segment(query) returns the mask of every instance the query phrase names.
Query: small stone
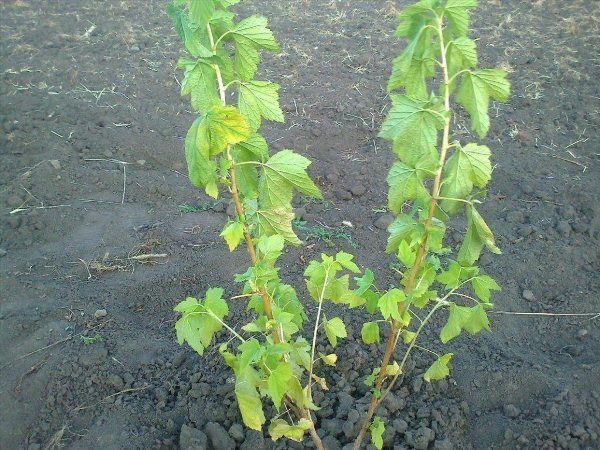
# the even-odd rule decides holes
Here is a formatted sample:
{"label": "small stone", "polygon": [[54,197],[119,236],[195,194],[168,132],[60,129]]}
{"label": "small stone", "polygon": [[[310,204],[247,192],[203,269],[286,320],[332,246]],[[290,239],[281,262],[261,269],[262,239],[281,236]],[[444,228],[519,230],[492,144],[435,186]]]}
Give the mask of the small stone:
{"label": "small stone", "polygon": [[512,212],[508,214],[508,220],[513,223],[517,223],[520,224],[524,223],[525,219],[524,215],[522,211],[512,211]]}
{"label": "small stone", "polygon": [[343,449],[341,444],[335,437],[331,435],[327,435],[322,439],[323,447],[328,450],[339,450]]}
{"label": "small stone", "polygon": [[107,383],[118,391],[121,391],[124,387],[125,384],[124,381],[119,375],[115,374],[109,374],[107,378]]}
{"label": "small stone", "polygon": [[302,207],[295,209],[295,218],[299,220],[304,220],[307,213],[307,211],[305,207]]}
{"label": "small stone", "polygon": [[522,188],[523,193],[529,195],[533,194],[534,190],[532,186],[530,185],[524,185]]}
{"label": "small stone", "polygon": [[504,406],[504,414],[511,418],[515,418],[519,416],[521,412],[519,408],[518,408],[512,404],[509,404]]}
{"label": "small stone", "polygon": [[365,186],[362,184],[356,184],[352,186],[350,190],[353,196],[358,197],[360,197],[365,194],[367,190]]}
{"label": "small stone", "polygon": [[49,160],[50,163],[55,170],[61,170],[61,164],[59,160]]}
{"label": "small stone", "polygon": [[560,207],[558,210],[559,215],[564,219],[571,219],[576,217],[576,211],[573,206],[569,205],[568,206]]}
{"label": "small stone", "polygon": [[94,312],[94,317],[97,321],[98,320],[107,316],[107,310],[105,309],[99,309]]}
{"label": "small stone", "polygon": [[163,403],[164,404],[167,402],[168,398],[168,392],[163,388],[159,387],[154,390],[154,393],[156,398],[159,403]]}
{"label": "small stone", "polygon": [[521,237],[526,237],[534,233],[535,231],[535,227],[531,225],[520,225],[517,230],[517,234]]}
{"label": "small stone", "polygon": [[570,225],[567,221],[563,220],[562,220],[557,223],[556,228],[559,233],[566,237],[570,235],[572,229]]}
{"label": "small stone", "polygon": [[113,152],[109,150],[107,150],[103,152],[103,155],[107,158],[112,158],[113,156]]}
{"label": "small stone", "polygon": [[427,427],[421,427],[416,431],[413,441],[413,446],[418,450],[425,450],[429,447],[429,443],[435,439],[435,432],[431,429]]}
{"label": "small stone", "polygon": [[214,449],[217,450],[227,450],[234,449],[236,446],[235,442],[229,435],[225,429],[219,424],[215,422],[209,422],[206,426],[205,430],[206,434],[210,440]]}
{"label": "small stone", "polygon": [[447,439],[443,439],[445,440],[436,440],[433,444],[433,449],[436,450],[450,450],[454,449],[452,443]]}
{"label": "small stone", "polygon": [[583,340],[588,336],[589,332],[587,329],[580,329],[578,332],[577,337],[579,340]]}
{"label": "small stone", "polygon": [[229,217],[233,217],[236,215],[236,211],[235,204],[232,202],[227,206],[226,213]]}
{"label": "small stone", "polygon": [[349,394],[345,392],[338,393],[338,398],[339,402],[337,410],[338,417],[346,416],[354,404],[355,402],[354,398]]}
{"label": "small stone", "polygon": [[13,229],[18,229],[21,225],[21,218],[16,216],[10,216],[7,220],[8,225]]}
{"label": "small stone", "polygon": [[140,159],[136,161],[137,164],[141,166],[144,166],[146,164],[146,160],[142,159]]}
{"label": "small stone", "polygon": [[332,184],[336,184],[339,179],[339,175],[335,172],[331,172],[326,175],[326,177],[327,181]]}
{"label": "small stone", "polygon": [[576,357],[580,356],[583,352],[583,347],[580,345],[570,345],[566,347],[565,348],[565,349],[570,356]]}
{"label": "small stone", "polygon": [[266,442],[261,432],[259,432],[252,430],[247,430],[244,442],[240,445],[239,450],[266,450],[267,446]]}
{"label": "small stone", "polygon": [[404,400],[399,398],[391,392],[384,398],[383,404],[390,413],[393,413],[404,407]]}
{"label": "small stone", "polygon": [[173,366],[174,368],[178,368],[186,361],[187,357],[186,353],[185,352],[181,352],[177,354],[173,360]]}
{"label": "small stone", "polygon": [[351,192],[345,190],[340,192],[339,196],[341,200],[350,200],[352,199],[352,195]]}
{"label": "small stone", "polygon": [[394,217],[393,215],[388,213],[389,214],[384,214],[379,216],[374,222],[374,226],[379,229],[383,230],[387,230],[390,225],[394,222]]}
{"label": "small stone", "polygon": [[522,296],[523,298],[529,301],[531,301],[535,300],[535,298],[534,294],[531,290],[527,289],[525,289],[524,291],[523,289]]}
{"label": "small stone", "polygon": [[401,419],[395,419],[393,422],[393,427],[395,428],[396,432],[401,434],[406,432],[408,428],[408,424],[405,420]]}
{"label": "small stone", "polygon": [[7,255],[7,251],[5,249],[1,248],[0,249],[0,257],[3,257]]}
{"label": "small stone", "polygon": [[354,423],[358,422],[358,421],[360,417],[360,413],[355,409],[353,409],[349,411],[347,419],[351,422]]}
{"label": "small stone", "polygon": [[245,436],[243,427],[239,423],[235,423],[230,426],[228,433],[235,441],[240,442],[244,441]]}
{"label": "small stone", "polygon": [[136,45],[134,45],[130,47],[130,50],[135,53],[140,51],[140,47]]}
{"label": "small stone", "polygon": [[20,207],[24,202],[23,198],[17,195],[11,195],[7,200],[7,205],[10,207]]}
{"label": "small stone", "polygon": [[206,450],[208,447],[208,440],[206,434],[199,430],[195,428],[190,427],[184,424],[181,429],[180,435],[179,446],[181,450]]}

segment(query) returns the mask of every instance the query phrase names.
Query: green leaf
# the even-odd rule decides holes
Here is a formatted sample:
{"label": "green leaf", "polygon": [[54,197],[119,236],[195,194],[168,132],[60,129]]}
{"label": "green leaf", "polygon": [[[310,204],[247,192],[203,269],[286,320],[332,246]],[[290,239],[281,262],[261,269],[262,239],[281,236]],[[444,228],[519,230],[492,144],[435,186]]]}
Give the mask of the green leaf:
{"label": "green leaf", "polygon": [[195,57],[200,57],[207,58],[213,56],[212,52],[209,48],[210,44],[207,31],[205,27],[200,27],[195,24],[190,23],[187,14],[180,8],[171,3],[167,7],[167,13],[171,18],[175,28],[177,31],[187,50]]}
{"label": "green leaf", "polygon": [[413,4],[408,6],[402,10],[398,17],[399,23],[398,27],[396,31],[396,36],[401,37],[406,37],[412,39],[416,37],[424,25],[432,24],[435,17],[433,8],[435,4],[435,0],[421,0]]}
{"label": "green leaf", "polygon": [[246,119],[248,123],[253,130],[258,130],[261,124],[261,117],[267,120],[284,123],[284,118],[283,113],[279,105],[279,96],[278,92],[280,85],[265,81],[249,81],[247,82],[241,82],[239,86],[239,110]]}
{"label": "green leaf", "polygon": [[399,305],[405,301],[406,297],[403,291],[399,289],[391,289],[380,298],[379,303],[379,308],[383,317],[386,319],[392,318],[396,320],[401,320],[401,316],[399,310]]}
{"label": "green leaf", "polygon": [[486,136],[490,125],[488,111],[490,97],[496,100],[503,102],[507,100],[510,92],[510,84],[506,78],[507,73],[503,70],[497,69],[481,69],[467,72],[462,75],[462,81],[456,97],[456,101],[463,106],[470,116],[473,130],[482,138]]}
{"label": "green leaf", "polygon": [[495,244],[495,239],[492,232],[484,220],[478,212],[473,206],[468,205],[466,209],[468,225],[466,234],[458,253],[458,260],[461,265],[466,266],[472,265],[479,257],[484,246],[491,252],[497,254],[501,254],[500,250]]}
{"label": "green leaf", "polygon": [[337,362],[338,358],[336,354],[332,353],[333,354],[327,354],[319,353],[320,356],[324,363],[329,366],[335,366]]}
{"label": "green leaf", "polygon": [[464,36],[467,34],[469,23],[469,15],[468,10],[477,6],[477,0],[447,0],[445,8],[445,14],[454,32],[460,36]]}
{"label": "green leaf", "polygon": [[213,198],[217,198],[219,193],[217,185],[217,166],[216,162],[210,160],[200,152],[197,146],[197,135],[200,122],[200,118],[197,118],[188,131],[185,141],[185,155],[188,168],[188,175],[191,183],[196,187],[201,188],[205,188],[206,193]]}
{"label": "green leaf", "polygon": [[336,260],[341,266],[350,271],[354,273],[360,273],[359,267],[352,261],[354,257],[353,255],[342,251],[336,254]]}
{"label": "green leaf", "polygon": [[353,277],[357,284],[357,288],[355,291],[356,295],[362,295],[373,285],[374,279],[374,273],[369,269],[365,269],[364,273],[362,277]]}
{"label": "green leaf", "polygon": [[392,141],[399,141],[406,146],[417,146],[420,148],[426,148],[435,147],[437,139],[437,130],[443,128],[444,122],[441,105],[434,104],[428,99],[411,97],[403,95],[397,95],[391,94],[392,106],[381,128],[379,135],[381,138]]}
{"label": "green leaf", "polygon": [[383,449],[383,434],[385,430],[385,426],[383,421],[378,417],[376,416],[373,420],[369,427],[371,434],[371,441],[377,449]]}
{"label": "green leaf", "polygon": [[387,253],[396,253],[401,242],[406,241],[410,243],[412,234],[419,229],[419,223],[410,216],[406,214],[399,214],[394,221],[388,228],[390,235],[388,238],[386,250]]}
{"label": "green leaf", "polygon": [[223,290],[220,288],[212,288],[206,291],[205,301],[199,301],[195,298],[189,297],[177,305],[174,310],[182,315],[175,325],[177,336],[177,340],[181,346],[185,341],[197,352],[202,355],[205,348],[209,346],[213,338],[214,334],[223,328],[222,320],[228,313],[228,307],[226,302],[222,298]]}
{"label": "green leaf", "polygon": [[306,158],[287,149],[274,154],[267,162],[263,164],[263,173],[260,180],[259,187],[261,206],[267,206],[270,208],[289,207],[293,196],[293,189],[313,198],[322,199],[322,195],[320,191],[307,174],[306,169],[311,162]]}
{"label": "green leaf", "polygon": [[407,268],[411,268],[414,266],[416,259],[416,251],[411,248],[410,244],[406,241],[402,241],[399,246],[397,254],[399,261]]}
{"label": "green leaf", "polygon": [[236,57],[234,64],[235,69],[242,81],[247,81],[252,80],[256,72],[259,61],[259,50],[266,50],[274,52],[278,52],[279,48],[273,36],[273,33],[267,27],[267,18],[259,16],[251,16],[239,22],[230,32],[235,43]]}
{"label": "green leaf", "polygon": [[490,331],[489,321],[482,305],[471,307],[459,306],[453,303],[450,306],[450,312],[447,322],[440,332],[440,338],[443,343],[446,343],[459,335],[463,329],[471,334],[475,334],[483,329]]}
{"label": "green leaf", "polygon": [[290,425],[283,419],[274,419],[269,426],[269,433],[273,442],[284,436],[296,442],[302,442],[305,432],[311,428],[312,424],[309,420],[304,418],[299,420],[298,424],[294,425]]}
{"label": "green leaf", "polygon": [[[463,147],[457,146],[456,150],[448,160],[444,168],[440,196],[445,197],[463,199],[467,199],[474,186],[483,188],[487,185],[491,178],[492,169],[490,159],[491,154],[488,147],[471,143]],[[449,200],[443,200],[440,204],[441,208],[449,214],[454,214],[459,211],[463,203],[461,202]]]}
{"label": "green leaf", "polygon": [[283,237],[279,235],[266,236],[262,235],[259,239],[257,246],[259,260],[262,262],[265,262],[269,264],[269,266],[273,266],[275,262],[281,255],[283,251],[284,247],[285,241]]}
{"label": "green leaf", "polygon": [[486,303],[490,302],[491,295],[491,291],[501,291],[501,288],[495,280],[489,276],[485,275],[481,275],[474,278],[471,282],[473,290],[479,299]]}
{"label": "green leaf", "polygon": [[363,324],[361,331],[361,338],[365,344],[369,344],[378,343],[380,340],[380,333],[379,324],[376,322],[368,322]]}
{"label": "green leaf", "polygon": [[451,261],[447,270],[442,272],[436,277],[437,281],[445,285],[446,290],[451,290],[457,288],[461,282],[467,279],[478,275],[479,271],[476,267],[463,266],[455,261]]}
{"label": "green leaf", "polygon": [[406,90],[407,95],[426,96],[427,92],[426,79],[435,75],[434,65],[435,61],[434,56],[431,50],[431,42],[434,32],[430,27],[423,26],[409,43],[402,53],[393,60],[392,73],[386,89],[390,92],[403,86]]}
{"label": "green leaf", "polygon": [[415,200],[425,203],[430,196],[422,181],[428,173],[423,171],[418,168],[409,166],[401,162],[395,162],[392,166],[386,180],[389,186],[388,201],[390,210],[396,214],[400,213],[404,202],[408,200]]}
{"label": "green leaf", "polygon": [[444,378],[449,375],[449,371],[448,364],[454,353],[446,353],[438,358],[428,369],[423,376],[425,381],[430,382],[433,380],[439,380]]}
{"label": "green leaf", "polygon": [[191,94],[191,103],[194,109],[201,112],[205,112],[211,109],[215,104],[219,104],[220,100],[216,85],[216,74],[213,66],[199,59],[194,65],[185,70],[184,77],[181,86],[181,96]]}
{"label": "green leaf", "polygon": [[416,338],[416,333],[408,330],[402,330],[401,332],[401,336],[403,340],[404,344],[408,345],[409,344]]}
{"label": "green leaf", "polygon": [[250,221],[258,228],[257,233],[269,236],[278,235],[282,236],[289,245],[300,245],[301,242],[292,229],[292,222],[294,218],[294,213],[289,208],[257,209],[257,202],[254,200],[245,202],[247,219]]}
{"label": "green leaf", "polygon": [[279,410],[282,400],[286,393],[288,384],[293,375],[292,369],[289,365],[282,361],[277,366],[274,370],[271,371],[267,380],[268,393],[277,409]]}
{"label": "green leaf", "polygon": [[235,107],[218,105],[211,108],[204,116],[199,123],[197,137],[197,145],[200,152],[206,158],[216,155],[224,151],[228,145],[236,144],[244,141],[250,138],[251,132],[244,118]]}
{"label": "green leaf", "polygon": [[192,22],[201,27],[205,27],[208,23],[212,16],[214,12],[214,4],[212,0],[189,0],[189,17]]}
{"label": "green leaf", "polygon": [[239,243],[242,239],[244,235],[244,229],[243,225],[239,222],[235,221],[236,222],[229,222],[220,235],[226,242],[228,246],[230,251],[233,252]]}
{"label": "green leaf", "polygon": [[244,150],[243,151],[254,156],[253,161],[265,162],[269,158],[268,149],[268,145],[264,137],[257,133],[253,133],[250,138],[246,140],[235,145],[234,149]]}
{"label": "green leaf", "polygon": [[472,68],[477,66],[478,62],[478,58],[476,48],[476,42],[466,37],[459,37],[448,43],[447,57],[449,77],[452,77],[461,70]]}
{"label": "green leaf", "polygon": [[254,430],[261,431],[262,427],[266,420],[263,411],[261,398],[257,390],[259,379],[254,369],[249,367],[240,373],[236,373],[235,395],[242,417],[244,424],[249,428]]}
{"label": "green leaf", "polygon": [[258,174],[257,169],[258,165],[250,164],[253,162],[259,163],[268,160],[268,146],[266,141],[261,135],[254,133],[249,139],[232,147],[232,155],[236,164],[235,172],[238,189],[245,198],[255,198],[258,194]]}
{"label": "green leaf", "polygon": [[335,317],[329,320],[323,320],[325,332],[328,340],[334,349],[337,345],[337,338],[347,338],[347,331],[344,323],[341,318]]}

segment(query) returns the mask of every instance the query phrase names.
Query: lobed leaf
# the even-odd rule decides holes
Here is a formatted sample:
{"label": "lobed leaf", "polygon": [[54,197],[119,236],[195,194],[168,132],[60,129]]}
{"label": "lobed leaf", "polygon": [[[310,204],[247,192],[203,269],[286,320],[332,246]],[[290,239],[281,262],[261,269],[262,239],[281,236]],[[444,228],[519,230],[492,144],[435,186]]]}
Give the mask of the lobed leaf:
{"label": "lobed leaf", "polygon": [[312,427],[312,422],[307,419],[301,418],[297,425],[290,425],[283,419],[276,419],[271,422],[268,430],[272,440],[275,441],[284,436],[296,442],[302,442],[305,432]]}
{"label": "lobed leaf", "polygon": [[239,22],[230,32],[232,38],[234,42],[236,52],[236,56],[234,64],[235,70],[242,81],[250,81],[256,73],[259,61],[259,50],[266,50],[274,52],[279,51],[279,47],[274,39],[272,31],[267,28],[267,18],[260,16],[251,16]]}
{"label": "lobed leaf", "polygon": [[452,29],[454,33],[460,36],[464,36],[467,34],[469,23],[469,14],[468,10],[477,7],[477,0],[447,0],[444,10]]}
{"label": "lobed leaf", "polygon": [[490,252],[497,254],[501,254],[500,250],[495,244],[495,239],[492,232],[484,220],[478,212],[473,206],[468,205],[466,209],[468,225],[466,234],[458,253],[458,260],[461,265],[466,266],[472,265],[479,257],[484,247],[487,247]]}
{"label": "lobed leaf", "polygon": [[311,163],[307,158],[286,149],[275,154],[266,162],[262,165],[263,171],[259,184],[259,194],[261,206],[266,206],[270,208],[286,208],[290,207],[294,189],[308,196],[322,200],[322,194],[318,188],[307,174],[306,169]]}
{"label": "lobed leaf", "polygon": [[[491,178],[492,168],[490,160],[490,151],[487,146],[479,145],[470,143],[463,147],[457,144],[456,150],[448,160],[444,168],[440,193],[442,197],[462,199],[466,200],[472,191],[474,186],[484,188],[488,183]],[[450,200],[442,200],[440,204],[441,208],[449,214],[454,214],[458,212],[462,206],[462,202]]]}
{"label": "lobed leaf", "polygon": [[328,340],[334,349],[337,345],[337,338],[347,338],[347,333],[345,325],[341,318],[335,317],[332,319],[323,321],[324,325],[324,329]]}
{"label": "lobed leaf", "polygon": [[461,331],[464,330],[471,334],[475,334],[484,329],[490,331],[489,321],[481,303],[473,307],[459,306],[453,303],[450,306],[450,312],[447,322],[440,332],[440,338],[443,344],[460,335]]}
{"label": "lobed leaf", "polygon": [[371,441],[377,449],[383,449],[383,434],[385,430],[385,426],[383,421],[378,417],[376,416],[373,420],[369,427],[371,434]]}
{"label": "lobed leaf", "polygon": [[444,378],[449,375],[449,371],[448,364],[454,353],[446,353],[438,358],[428,369],[423,376],[424,380],[428,382],[435,380],[439,380]]}
{"label": "lobed leaf", "polygon": [[496,100],[503,102],[507,100],[510,89],[510,84],[506,79],[506,71],[498,69],[482,69],[467,72],[463,74],[461,84],[456,97],[456,101],[463,106],[470,116],[473,130],[482,138],[486,136],[489,130],[490,125],[488,111],[490,97]]}
{"label": "lobed leaf", "polygon": [[258,130],[261,124],[261,117],[267,120],[279,122],[284,122],[284,118],[283,113],[279,105],[279,96],[278,92],[280,85],[265,81],[248,81],[246,82],[240,82],[238,103],[240,111],[247,121],[250,126],[253,130]]}
{"label": "lobed leaf", "polygon": [[378,343],[380,340],[380,333],[379,324],[376,322],[368,322],[363,324],[361,331],[361,337],[364,343],[370,345],[368,344]]}

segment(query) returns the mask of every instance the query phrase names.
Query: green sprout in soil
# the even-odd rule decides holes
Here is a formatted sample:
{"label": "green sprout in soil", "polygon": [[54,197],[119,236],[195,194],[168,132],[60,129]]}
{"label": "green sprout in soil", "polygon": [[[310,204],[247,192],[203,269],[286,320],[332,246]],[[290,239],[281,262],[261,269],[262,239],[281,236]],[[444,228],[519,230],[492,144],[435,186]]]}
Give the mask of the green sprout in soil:
{"label": "green sprout in soil", "polygon": [[[306,173],[311,161],[287,148],[272,155],[259,131],[263,120],[283,122],[277,84],[256,78],[261,51],[279,51],[265,17],[254,15],[237,21],[230,8],[240,0],[173,0],[167,9],[189,55],[177,63],[184,72],[182,95],[190,95],[192,107],[198,114],[184,141],[190,182],[217,200],[226,191],[235,205],[236,217],[226,223],[221,235],[231,251],[244,244],[251,266],[235,278],[242,291],[233,298],[246,300],[250,318],[238,331],[226,323],[230,308],[222,288],[210,287],[201,298],[187,297],[174,308],[180,316],[175,326],[179,344],[187,343],[200,355],[218,338],[220,353],[235,375],[235,396],[245,426],[261,432],[265,423],[273,441],[283,437],[301,442],[308,431],[316,449],[324,449],[315,425],[313,391],[327,389],[327,380],[322,377],[324,366],[337,366],[338,354],[316,352],[319,335],[324,335],[333,350],[349,335],[342,317],[326,317],[323,310],[328,302],[368,317],[359,334],[366,345],[380,344],[380,327],[389,328],[382,361],[374,362],[366,381],[373,394],[353,448],[359,449],[369,430],[373,446],[382,448],[385,423],[374,414],[404,372],[413,349],[435,356],[423,377],[427,383],[447,377],[452,353],[426,348],[418,341],[436,313],[446,312],[447,319],[439,335],[442,345],[466,331],[471,335],[490,328],[487,312],[492,306],[492,292],[501,290],[498,284],[475,265],[483,249],[500,254],[491,231],[478,209],[492,174],[489,147],[473,143],[461,143],[451,130],[457,103],[469,114],[473,131],[483,139],[490,128],[488,109],[490,100],[507,101],[510,86],[502,69],[479,69],[475,42],[468,37],[469,14],[477,0],[421,0],[400,13],[396,35],[409,41],[402,53],[394,60],[391,79],[388,84],[392,105],[379,136],[391,142],[396,159],[387,175],[389,211],[394,215],[386,250],[398,260],[393,269],[402,287],[378,291],[372,270],[358,268],[353,255],[342,251],[310,262],[304,273],[307,291],[317,310],[310,323],[294,287],[283,282],[277,262],[286,245],[302,245],[293,226],[313,238],[331,242],[346,232],[312,228],[302,221],[294,221],[292,201],[296,192],[322,201],[321,192]],[[444,240],[448,221],[461,214],[467,221],[464,240],[454,256]],[[278,413],[272,418],[265,415],[264,402],[271,403]],[[398,347],[402,356],[398,361],[392,359]]]}
{"label": "green sprout in soil", "polygon": [[306,221],[298,219],[294,219],[293,224],[294,228],[298,230],[304,238],[304,239],[308,241],[312,240],[325,243],[327,247],[332,248],[335,246],[335,240],[344,240],[353,248],[358,248],[358,245],[353,241],[352,236],[348,231],[346,227],[326,227],[322,225],[309,225]]}
{"label": "green sprout in soil", "polygon": [[202,203],[197,206],[190,204],[182,204],[178,205],[178,209],[180,213],[184,214],[193,213],[203,212],[207,211],[211,209],[221,202],[219,201],[211,201],[209,202]]}
{"label": "green sprout in soil", "polygon": [[93,336],[87,336],[81,335],[81,341],[82,341],[84,345],[88,346],[102,341],[103,339],[101,335],[97,334]]}

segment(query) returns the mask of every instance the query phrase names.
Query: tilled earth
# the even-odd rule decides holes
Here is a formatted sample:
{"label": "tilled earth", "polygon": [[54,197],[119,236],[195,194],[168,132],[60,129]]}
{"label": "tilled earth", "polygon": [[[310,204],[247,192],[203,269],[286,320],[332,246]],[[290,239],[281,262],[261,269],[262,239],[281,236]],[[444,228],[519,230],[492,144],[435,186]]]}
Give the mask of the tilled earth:
{"label": "tilled earth", "polygon": [[[228,202],[211,203],[187,183],[181,142],[193,117],[185,99],[180,99],[175,63],[182,50],[160,1],[4,0],[0,7],[0,449],[72,448],[81,449],[303,448],[288,442],[275,442],[241,427],[229,372],[214,349],[202,358],[175,343],[173,306],[183,297],[221,284],[231,296],[237,293],[231,277],[248,265],[243,251],[230,255],[217,236],[227,216]],[[494,176],[484,211],[505,254],[498,257],[482,256],[482,267],[504,286],[491,319],[494,334],[458,338],[448,346],[454,354],[451,379],[429,385],[420,380],[430,358],[416,354],[404,379],[379,411],[388,425],[384,441],[388,448],[444,449],[525,448],[600,449],[600,320],[591,316],[514,315],[500,312],[584,314],[600,311],[599,243],[600,225],[599,133],[600,121],[600,7],[597,1],[482,0],[472,22],[483,66],[502,66],[511,72],[513,93],[508,104],[493,105],[492,128],[487,143],[494,151]],[[290,1],[247,0],[237,8],[242,16],[258,13],[268,16],[284,52],[265,58],[262,76],[282,84],[281,98],[288,122],[265,129],[274,150],[293,147],[315,161],[310,170],[326,195],[323,204],[297,200],[301,235],[308,245],[285,254],[283,278],[301,287],[305,263],[323,251],[353,251],[360,265],[374,269],[381,287],[394,283],[393,259],[384,253],[387,220],[385,174],[392,159],[388,144],[375,138],[389,104],[384,88],[393,58],[403,47],[394,36],[394,3],[381,0],[316,0]],[[362,317],[342,311],[326,310],[350,322],[351,337],[341,345],[339,368],[327,374],[331,390],[319,395],[318,430],[328,449],[342,448],[356,437],[358,420],[369,398],[362,380],[382,354],[380,348],[367,349],[357,341]],[[460,244],[462,223],[457,222],[449,235],[453,246]],[[232,324],[241,324],[245,312],[241,303],[233,308]],[[471,138],[461,117],[455,123],[463,141]],[[436,349],[437,322],[425,340]]]}

